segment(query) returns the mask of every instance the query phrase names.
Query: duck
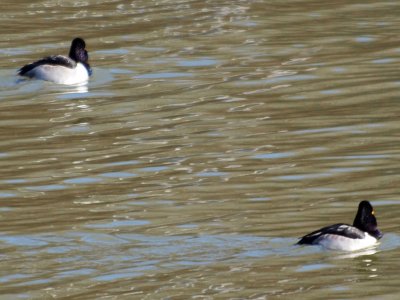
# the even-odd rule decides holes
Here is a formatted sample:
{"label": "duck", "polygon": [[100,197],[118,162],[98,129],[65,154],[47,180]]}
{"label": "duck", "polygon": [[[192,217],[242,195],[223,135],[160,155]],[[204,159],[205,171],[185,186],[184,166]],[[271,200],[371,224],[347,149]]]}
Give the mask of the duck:
{"label": "duck", "polygon": [[312,232],[300,238],[296,245],[319,245],[327,249],[332,250],[355,251],[373,246],[381,239],[383,235],[378,227],[374,209],[369,201],[364,200],[359,203],[357,212],[352,225],[341,223],[331,225]]}
{"label": "duck", "polygon": [[92,74],[92,70],[88,62],[89,58],[88,53],[86,50],[86,42],[81,38],[78,37],[73,39],[70,47],[69,56],[57,55],[49,56],[24,66],[18,70],[18,75],[52,82],[67,85],[74,85],[88,82],[89,78]]}

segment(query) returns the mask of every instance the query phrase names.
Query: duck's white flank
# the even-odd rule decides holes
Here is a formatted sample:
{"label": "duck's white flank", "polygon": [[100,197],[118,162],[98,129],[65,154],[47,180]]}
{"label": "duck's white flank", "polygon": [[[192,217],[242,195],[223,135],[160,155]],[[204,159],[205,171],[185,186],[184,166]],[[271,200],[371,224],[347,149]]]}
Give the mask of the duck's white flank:
{"label": "duck's white flank", "polygon": [[377,243],[377,239],[373,237],[367,233],[365,233],[365,237],[362,239],[356,239],[334,234],[324,234],[315,241],[314,243],[322,246],[327,249],[333,250],[354,251],[366,248],[373,246]]}
{"label": "duck's white flank", "polygon": [[60,84],[70,85],[86,83],[89,79],[89,75],[87,70],[85,66],[78,62],[75,68],[69,68],[64,66],[58,65],[46,65],[48,64],[38,66],[33,69],[25,74],[30,77],[34,77],[34,78],[43,80],[50,81]]}

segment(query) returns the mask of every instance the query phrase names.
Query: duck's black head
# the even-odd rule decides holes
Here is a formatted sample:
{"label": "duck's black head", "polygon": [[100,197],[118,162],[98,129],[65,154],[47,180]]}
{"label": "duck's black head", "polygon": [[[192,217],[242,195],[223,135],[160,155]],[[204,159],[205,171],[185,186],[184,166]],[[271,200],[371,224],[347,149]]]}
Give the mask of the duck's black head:
{"label": "duck's black head", "polygon": [[353,226],[365,232],[368,232],[369,234],[377,239],[380,239],[383,235],[378,228],[374,210],[370,202],[364,200],[359,203],[359,205],[358,210],[353,223]]}
{"label": "duck's black head", "polygon": [[76,38],[72,41],[69,53],[69,57],[75,61],[81,63],[85,66],[88,71],[89,75],[91,75],[92,71],[89,64],[89,58],[88,53],[85,49],[86,45],[85,41],[81,38],[77,37],[79,38]]}

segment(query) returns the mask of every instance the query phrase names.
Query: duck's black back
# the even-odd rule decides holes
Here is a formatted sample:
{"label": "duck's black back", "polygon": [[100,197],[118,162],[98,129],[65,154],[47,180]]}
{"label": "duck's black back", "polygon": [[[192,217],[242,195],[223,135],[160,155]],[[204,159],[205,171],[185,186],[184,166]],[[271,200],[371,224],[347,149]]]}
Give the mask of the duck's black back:
{"label": "duck's black back", "polygon": [[301,239],[297,244],[312,244],[319,238],[323,235],[328,234],[332,234],[342,236],[353,239],[361,239],[365,237],[365,233],[353,226],[346,224],[342,223],[338,223],[333,225],[327,226],[303,236]]}
{"label": "duck's black back", "polygon": [[35,62],[24,66],[18,71],[18,75],[24,76],[27,73],[37,67],[43,65],[55,65],[62,66],[73,69],[76,65],[76,62],[70,58],[65,56],[59,55],[56,55],[52,56],[46,57]]}

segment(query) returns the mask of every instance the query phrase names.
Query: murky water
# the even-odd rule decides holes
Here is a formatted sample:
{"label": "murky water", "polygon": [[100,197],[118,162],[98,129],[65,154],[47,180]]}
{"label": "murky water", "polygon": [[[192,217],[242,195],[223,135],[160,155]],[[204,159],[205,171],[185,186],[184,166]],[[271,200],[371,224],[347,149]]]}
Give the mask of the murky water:
{"label": "murky water", "polygon": [[[399,63],[400,59],[399,28],[400,4],[396,1],[336,1],[332,2],[304,1],[54,1],[1,4],[0,81],[0,289],[1,299],[191,299],[294,299],[363,298],[396,299],[400,293],[397,261],[400,243],[398,184],[400,180]],[[322,251],[318,248],[292,246],[300,236],[329,223],[352,222],[358,203],[361,199],[369,199],[376,208],[379,227],[386,234],[378,248],[354,254]],[[22,65],[49,54],[67,54],[70,42],[75,35],[86,39],[94,75],[87,87],[68,87],[32,80],[19,80],[14,74]]]}

